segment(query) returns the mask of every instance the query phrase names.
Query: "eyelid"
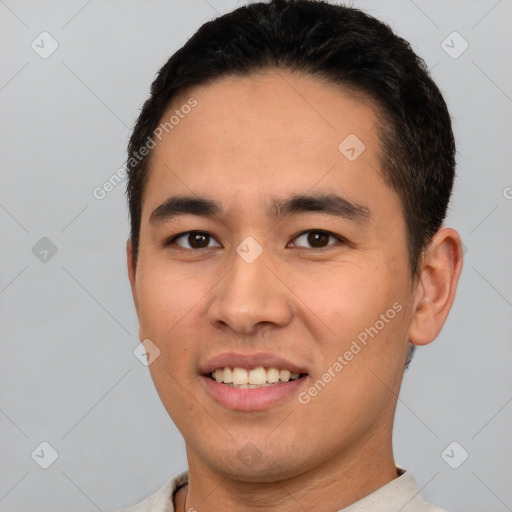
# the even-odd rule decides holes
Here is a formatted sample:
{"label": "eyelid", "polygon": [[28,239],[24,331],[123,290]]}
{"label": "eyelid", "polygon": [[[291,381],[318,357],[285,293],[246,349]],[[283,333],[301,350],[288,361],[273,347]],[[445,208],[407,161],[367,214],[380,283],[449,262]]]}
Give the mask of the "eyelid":
{"label": "eyelid", "polygon": [[[327,230],[318,228],[316,229],[312,229],[304,230],[294,235],[290,240],[293,241],[303,235],[310,233],[322,233],[332,237],[343,244],[350,244],[350,242],[342,236]],[[165,239],[162,245],[164,248],[174,244],[175,240],[184,236],[194,234],[199,234],[206,235],[221,245],[215,238],[213,235],[206,231],[194,230],[182,232]],[[324,247],[304,247],[298,246],[300,248],[309,249],[315,251],[322,251],[335,244],[331,243]],[[207,249],[211,247],[206,247],[198,249],[190,249],[182,247],[178,245],[180,249],[197,252],[202,249]],[[292,246],[296,248],[297,246]]]}
{"label": "eyelid", "polygon": [[[349,244],[348,240],[343,237],[342,236],[327,230],[318,228],[319,229],[311,229],[305,230],[297,234],[292,237],[292,241],[306,234],[311,233],[321,233],[334,238],[339,242],[343,244]],[[304,248],[309,249],[315,251],[320,251],[325,250],[335,244],[331,243],[323,247],[305,247],[297,246],[300,248]]]}
{"label": "eyelid", "polygon": [[[175,240],[182,237],[193,234],[199,234],[208,236],[210,239],[214,240],[218,243],[214,236],[210,234],[210,233],[206,231],[196,230],[192,230],[188,231],[182,232],[168,238],[163,241],[162,245],[164,248],[174,244]],[[180,246],[176,244],[179,249],[191,251],[198,251],[201,249],[189,249],[185,247]],[[200,248],[203,249],[207,249],[211,247]]]}

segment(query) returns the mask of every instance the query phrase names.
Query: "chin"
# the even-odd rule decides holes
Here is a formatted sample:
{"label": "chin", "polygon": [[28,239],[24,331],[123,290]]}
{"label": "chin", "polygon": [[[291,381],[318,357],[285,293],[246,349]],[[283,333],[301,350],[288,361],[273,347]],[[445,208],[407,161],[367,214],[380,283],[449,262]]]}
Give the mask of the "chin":
{"label": "chin", "polygon": [[[200,458],[205,461],[209,460],[210,467],[216,473],[240,482],[272,482],[285,480],[299,475],[308,470],[311,463],[311,458],[304,454],[304,460],[292,460],[289,454],[283,453],[283,449],[279,453],[273,448],[266,451],[260,450],[253,444],[248,442],[240,449],[222,453],[217,452],[218,456],[213,460],[211,459],[212,451],[208,449],[208,456]],[[297,450],[290,447],[289,451],[297,457]]]}

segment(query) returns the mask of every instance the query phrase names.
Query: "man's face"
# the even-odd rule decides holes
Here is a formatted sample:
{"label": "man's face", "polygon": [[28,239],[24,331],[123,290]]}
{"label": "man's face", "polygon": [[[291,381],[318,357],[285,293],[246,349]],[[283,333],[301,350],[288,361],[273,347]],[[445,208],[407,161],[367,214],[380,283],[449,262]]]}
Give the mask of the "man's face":
{"label": "man's face", "polygon": [[[189,461],[198,461],[216,472],[250,482],[292,477],[336,460],[355,458],[389,443],[394,412],[408,347],[408,332],[412,317],[412,298],[405,225],[398,197],[381,178],[376,111],[369,101],[312,77],[274,71],[265,75],[223,78],[207,86],[192,89],[175,101],[161,121],[165,121],[193,95],[198,103],[154,148],[143,204],[137,272],[131,271],[132,288],[140,324],[140,340],[149,339],[161,352],[149,368],[161,400],[186,441]],[[213,380],[207,372],[213,368],[253,368],[261,366],[302,373],[299,379],[251,389],[241,389]],[[163,208],[150,220],[151,214],[171,196],[209,199],[222,208],[216,215],[181,214],[172,216]],[[274,200],[285,202],[293,196],[315,196],[317,203],[298,201],[275,217]],[[321,196],[339,196],[338,208],[321,211]],[[198,230],[199,235],[183,235],[171,242],[176,235]],[[277,373],[271,369],[266,378],[272,381]],[[217,372],[228,380],[230,372]],[[237,379],[245,374],[236,369]]]}

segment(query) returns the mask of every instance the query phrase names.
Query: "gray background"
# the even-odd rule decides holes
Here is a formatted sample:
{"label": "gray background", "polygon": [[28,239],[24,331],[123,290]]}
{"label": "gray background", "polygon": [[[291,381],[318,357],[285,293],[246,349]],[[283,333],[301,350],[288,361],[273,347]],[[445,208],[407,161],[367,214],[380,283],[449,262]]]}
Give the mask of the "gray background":
{"label": "gray background", "polygon": [[[137,323],[126,273],[125,252],[128,224],[123,182],[98,201],[92,193],[123,165],[128,134],[158,68],[202,23],[243,3],[231,0],[143,1],[44,1],[0,0],[0,255],[0,337],[0,511],[80,512],[117,510],[140,501],[187,465],[183,441],[161,404],[145,366],[132,354],[138,343]],[[512,264],[512,139],[511,1],[379,1],[354,1],[355,5],[388,22],[425,60],[450,105],[458,146],[458,179],[447,224],[459,230],[466,248],[465,264],[453,310],[437,342],[419,349],[404,382],[397,410],[394,444],[397,463],[411,470],[426,498],[454,512],[494,512],[512,510]],[[51,462],[51,449],[39,445],[46,440],[59,455],[47,470],[39,466]],[[47,31],[58,44],[56,52],[42,59],[53,43],[42,32]],[[456,58],[465,43],[451,32],[457,31],[470,46]],[[52,251],[45,236],[58,250]]]}

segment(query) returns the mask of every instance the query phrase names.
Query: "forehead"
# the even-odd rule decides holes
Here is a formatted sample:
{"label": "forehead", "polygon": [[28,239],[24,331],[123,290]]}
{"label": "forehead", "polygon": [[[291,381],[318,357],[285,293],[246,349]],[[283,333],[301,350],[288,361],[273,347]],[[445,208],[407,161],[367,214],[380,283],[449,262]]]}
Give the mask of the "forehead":
{"label": "forehead", "polygon": [[[207,85],[191,88],[175,98],[162,118],[162,123],[179,114],[179,122],[166,132],[153,150],[147,194],[158,201],[175,192],[215,196],[219,200],[234,204],[238,198],[262,197],[267,194],[327,190],[335,192],[359,203],[369,196],[392,194],[381,177],[377,107],[365,96],[312,76],[274,70],[263,74],[222,77]],[[183,108],[192,98],[198,103],[193,109]]]}

